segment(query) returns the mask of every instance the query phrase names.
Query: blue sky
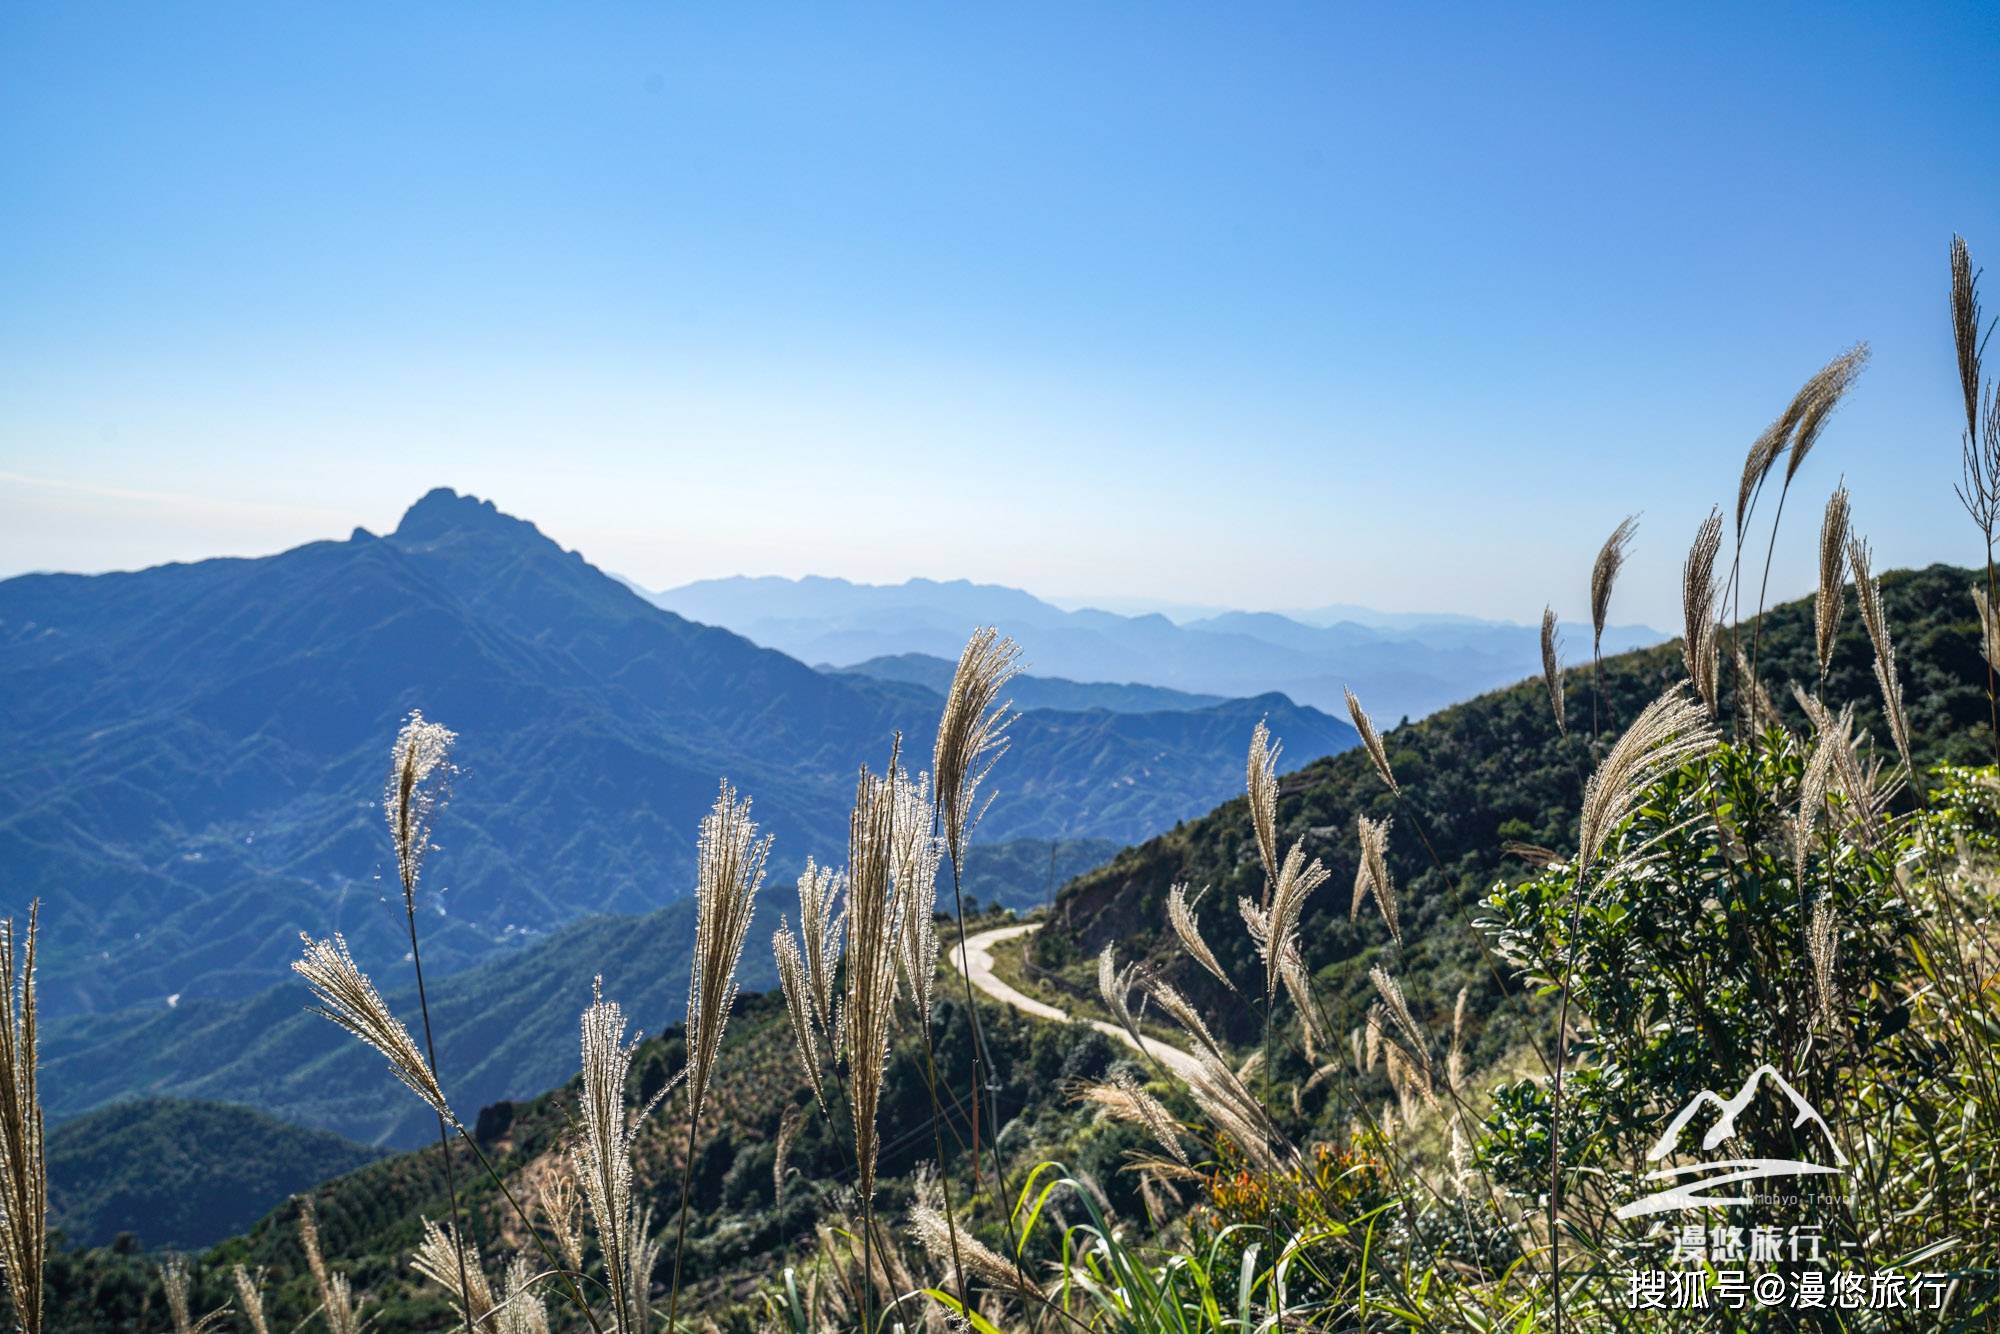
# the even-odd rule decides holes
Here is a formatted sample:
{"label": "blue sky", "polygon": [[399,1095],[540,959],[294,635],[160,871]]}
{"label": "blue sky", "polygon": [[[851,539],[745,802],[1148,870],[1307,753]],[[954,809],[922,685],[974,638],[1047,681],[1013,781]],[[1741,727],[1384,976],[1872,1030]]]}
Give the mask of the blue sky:
{"label": "blue sky", "polygon": [[1645,514],[1615,619],[1675,623],[1679,559],[1709,503],[1732,498],[1744,448],[1812,369],[1859,338],[1876,357],[1801,477],[1773,588],[1807,587],[1816,508],[1843,473],[1884,565],[1975,557],[1975,535],[1954,502],[1958,407],[1943,291],[1953,230],[1996,267],[1987,307],[2000,311],[1999,11],[1990,6],[531,6],[221,5],[0,9],[0,364],[0,570],[125,568],[389,527],[414,496],[438,483],[488,496],[604,565],[656,586],[725,573],[973,576],[1056,595],[1116,594],[1255,607],[1344,602],[1532,618],[1546,599],[1579,616],[1594,547],[1628,510]]}

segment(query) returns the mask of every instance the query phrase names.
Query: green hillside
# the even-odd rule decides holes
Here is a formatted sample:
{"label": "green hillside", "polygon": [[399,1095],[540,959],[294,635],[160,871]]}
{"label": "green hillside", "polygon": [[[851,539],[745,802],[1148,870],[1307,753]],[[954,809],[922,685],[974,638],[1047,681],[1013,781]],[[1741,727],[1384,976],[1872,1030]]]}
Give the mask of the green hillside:
{"label": "green hillside", "polygon": [[290,1195],[375,1160],[380,1153],[327,1132],[302,1129],[250,1109],[230,1104],[173,1099],[145,1099],[119,1103],[59,1126],[48,1139],[51,1226],[77,1245],[102,1245],[127,1232],[148,1249],[206,1247],[249,1226]]}
{"label": "green hillside", "polygon": [[[780,1204],[773,1186],[774,1139],[787,1106],[810,1106],[779,997],[744,995],[733,1014],[696,1154],[687,1268],[693,1309],[709,1314],[742,1301],[789,1250],[811,1242],[813,1223],[826,1209],[825,1193],[852,1179],[843,1138],[829,1137],[824,1122],[810,1115],[790,1152],[785,1197]],[[425,1219],[449,1216],[439,1156],[434,1146],[370,1164],[313,1190],[326,1252],[336,1268],[350,1275],[378,1332],[436,1330],[449,1324],[440,1290],[415,1280],[406,1265]],[[1021,1117],[1007,1137],[1010,1172],[1042,1148],[1069,1153],[1115,1188],[1121,1152],[1137,1142],[1121,1131],[1091,1133],[1083,1115],[1050,1093],[1072,1079],[1101,1077],[1116,1057],[1102,1036],[1024,1019],[982,1002],[981,1014],[1002,1082],[997,1094],[1003,1118]],[[165,1324],[160,1289],[149,1259],[114,1248],[63,1251],[49,1264],[50,1327],[84,1334]],[[284,1205],[240,1235],[198,1257],[197,1312],[231,1301],[227,1270],[237,1261],[269,1269],[271,1327],[291,1328],[317,1305],[296,1234],[296,1206]],[[909,1199],[908,1174],[934,1151],[921,1043],[902,1025],[889,1065],[879,1120],[884,1132],[881,1191],[885,1217]],[[477,1118],[482,1149],[519,1190],[547,1166],[575,1108],[575,1079],[537,1099],[488,1107]],[[644,1125],[637,1150],[639,1191],[670,1243],[685,1137],[684,1103],[674,1099]],[[483,1252],[491,1258],[496,1236],[516,1237],[501,1199],[460,1145],[455,1158]],[[939,1068],[962,1073],[969,1059],[970,1035],[955,974],[939,999],[935,1029]],[[645,1042],[634,1063],[630,1095],[643,1099],[683,1063],[684,1047],[678,1027]],[[372,1055],[365,1078],[419,1106]],[[574,983],[570,1025],[590,993],[585,979]],[[945,1142],[965,1142],[970,1128],[959,1114]],[[765,940],[753,937],[751,953],[769,953]]]}
{"label": "green hillside", "polygon": [[[284,980],[247,999],[189,998],[175,1006],[57,1019],[42,1036],[46,1114],[58,1122],[119,1099],[153,1095],[226,1100],[251,1106],[296,1125],[327,1130],[367,1144],[411,1148],[435,1133],[430,1115],[395,1083],[374,1078],[376,1059],[307,1011],[305,987],[287,973]],[[566,1078],[576,1060],[574,1024],[580,988],[598,974],[640,1025],[655,1032],[684,1012],[693,903],[685,900],[641,917],[592,917],[492,961],[434,980],[430,993],[440,1060],[455,1095],[470,1107],[535,1095]],[[1111,855],[1118,846],[1100,839],[1016,840],[969,850],[965,888],[969,900],[1025,909],[1046,905],[1056,885]],[[755,990],[775,984],[768,951],[752,949],[744,961],[743,984]],[[790,886],[780,885],[752,939],[767,940]],[[391,1002],[406,1011],[416,1003],[408,984],[390,984]]]}
{"label": "green hillside", "polygon": [[[1418,1010],[1447,1016],[1458,987],[1474,988],[1474,1059],[1497,1058],[1517,1036],[1505,1020],[1488,1031],[1476,1017],[1499,1012],[1496,983],[1464,921],[1496,876],[1524,871],[1499,852],[1510,839],[1563,850],[1572,847],[1584,780],[1620,726],[1685,674],[1677,642],[1606,659],[1604,742],[1592,745],[1588,646],[1571,646],[1567,688],[1568,738],[1558,734],[1544,685],[1537,679],[1483,696],[1383,733],[1391,764],[1409,800],[1400,809],[1359,749],[1325,759],[1283,777],[1279,805],[1282,843],[1301,837],[1333,876],[1306,907],[1305,937],[1332,995],[1358,1017],[1372,994],[1366,971],[1390,949],[1377,921],[1350,926],[1348,908],[1357,859],[1355,816],[1395,817],[1388,863],[1401,892],[1405,945],[1394,967]],[[1240,798],[1129,850],[1066,886],[1033,949],[1038,965],[1083,979],[1105,942],[1118,941],[1121,956],[1150,956],[1223,1025],[1250,1020],[1201,969],[1185,965],[1165,919],[1165,893],[1177,881],[1211,889],[1198,907],[1209,943],[1233,971],[1250,967],[1251,946],[1235,914],[1238,895],[1257,896],[1262,882],[1245,802]],[[1912,730],[1922,741],[1918,762],[1992,758],[1969,570],[1938,565],[1882,577],[1883,594],[1897,642]],[[1811,600],[1799,600],[1768,613],[1757,670],[1789,722],[1802,724],[1788,684],[1814,677]],[[1857,701],[1860,727],[1886,748],[1869,645],[1850,594],[1828,684],[1828,698]],[[1448,874],[1439,875],[1417,833],[1427,834]]]}

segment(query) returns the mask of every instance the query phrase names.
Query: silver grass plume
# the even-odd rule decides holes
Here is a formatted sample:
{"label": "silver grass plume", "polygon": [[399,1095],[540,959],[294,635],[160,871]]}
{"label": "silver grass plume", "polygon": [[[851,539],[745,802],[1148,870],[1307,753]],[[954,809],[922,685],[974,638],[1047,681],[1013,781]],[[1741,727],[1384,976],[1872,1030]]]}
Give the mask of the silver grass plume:
{"label": "silver grass plume", "polygon": [[1837,487],[1827,503],[1820,532],[1819,547],[1819,577],[1815,608],[1816,654],[1819,678],[1823,686],[1827,677],[1844,607],[1844,592],[1850,512],[1850,495],[1844,484]]}
{"label": "silver grass plume", "polygon": [[1431,1097],[1432,1065],[1428,1039],[1411,1012],[1399,982],[1378,964],[1370,969],[1370,979],[1382,999],[1385,1014],[1402,1039],[1415,1073],[1421,1078],[1421,1089],[1427,1099]]}
{"label": "silver grass plume", "polygon": [[1704,709],[1676,685],[1650,704],[1614,744],[1586,784],[1580,815],[1577,866],[1583,869],[1599,857],[1612,833],[1630,813],[1643,791],[1679,766],[1709,753],[1718,740]]}
{"label": "silver grass plume", "polygon": [[1099,994],[1116,1021],[1145,1049],[1137,1021],[1130,1008],[1130,994],[1139,984],[1140,964],[1135,962],[1122,968],[1117,964],[1115,944],[1107,943],[1100,954],[1098,964],[1098,982]]}
{"label": "silver grass plume", "polygon": [[940,717],[933,758],[933,801],[940,815],[948,849],[954,863],[962,867],[966,836],[978,818],[978,789],[1008,745],[1005,733],[1012,720],[999,696],[1019,670],[1019,647],[989,626],[975,631],[962,653]]}
{"label": "silver grass plume", "polygon": [[316,940],[301,932],[305,956],[292,964],[293,970],[305,979],[319,1004],[313,1009],[382,1054],[395,1074],[453,1128],[459,1125],[439,1084],[407,1028],[391,1012],[371,981],[358,969],[340,932],[327,940]]}
{"label": "silver grass plume", "polygon": [[1170,924],[1189,956],[1230,990],[1235,990],[1234,985],[1200,933],[1198,920],[1188,899],[1188,885],[1184,882],[1177,882],[1170,886],[1167,905]]}
{"label": "silver grass plume", "polygon": [[1875,652],[1875,671],[1893,741],[1911,781],[1916,781],[1909,729],[1891,636],[1878,580],[1871,573],[1871,553],[1866,541],[1854,535],[1849,542],[1849,560],[1854,574],[1859,610]]}
{"label": "silver grass plume", "polygon": [[1113,1072],[1106,1081],[1085,1083],[1075,1097],[1096,1107],[1101,1117],[1138,1126],[1146,1130],[1163,1149],[1184,1166],[1192,1165],[1180,1141],[1178,1125],[1163,1105],[1121,1069]]}
{"label": "silver grass plume", "polygon": [[175,1334],[190,1334],[193,1329],[190,1307],[190,1275],[185,1259],[178,1256],[171,1256],[157,1268]]}
{"label": "silver grass plume", "polygon": [[914,780],[899,771],[894,778],[892,825],[892,869],[895,899],[901,909],[901,921],[897,934],[898,966],[920,1025],[929,1025],[933,1012],[939,948],[936,925],[937,876],[945,849],[943,840],[935,834],[934,807],[926,794],[928,774]]}
{"label": "silver grass plume", "polygon": [[1953,235],[1950,251],[1951,282],[1950,301],[1957,364],[1966,415],[1968,440],[1977,441],[1979,434],[1982,349],[1986,332],[1981,329],[1982,317],[1977,287],[1979,274],[1973,269],[1968,247],[1961,236]]}
{"label": "silver grass plume", "polygon": [[1794,848],[1794,883],[1803,897],[1805,872],[1810,843],[1824,809],[1832,782],[1839,742],[1823,732],[1819,737],[1802,774],[1796,814],[1791,829]]}
{"label": "silver grass plume", "polygon": [[1349,1031],[1349,1045],[1356,1075],[1365,1074],[1369,1068],[1364,1039],[1364,1031],[1361,1026],[1357,1026]]}
{"label": "silver grass plume", "polygon": [[1560,639],[1556,614],[1551,606],[1545,606],[1541,632],[1541,652],[1544,681],[1559,735],[1567,736],[1563,673],[1560,661]]}
{"label": "silver grass plume", "polygon": [[969,1231],[961,1229],[954,1231],[939,1205],[927,1198],[919,1198],[908,1212],[908,1227],[911,1236],[934,1263],[943,1266],[959,1263],[997,1289],[1024,1293],[1038,1299],[1044,1298],[1043,1290],[1025,1272],[993,1250]]}
{"label": "silver grass plume", "polygon": [[1288,850],[1280,867],[1271,899],[1268,923],[1270,946],[1266,951],[1267,975],[1267,996],[1274,994],[1280,978],[1282,960],[1289,954],[1296,954],[1300,948],[1298,930],[1305,902],[1314,891],[1329,878],[1329,873],[1318,859],[1306,862],[1303,840],[1299,840]]}
{"label": "silver grass plume", "polygon": [[[484,1334],[497,1334],[498,1327],[494,1317],[496,1304],[490,1286],[480,1265],[478,1249],[472,1239],[456,1239],[450,1228],[425,1217],[422,1221],[423,1236],[410,1262],[410,1268],[444,1289],[463,1315]],[[460,1244],[465,1262],[460,1264]],[[465,1278],[461,1287],[461,1272]]]}
{"label": "silver grass plume", "polygon": [[1820,1018],[1828,1029],[1834,1029],[1840,1021],[1839,998],[1836,974],[1838,939],[1838,924],[1829,898],[1823,894],[1816,902],[1808,931],[1809,953],[1813,967],[1816,1001]]}
{"label": "silver grass plume", "polygon": [[632,1154],[635,1126],[626,1106],[625,1091],[640,1036],[625,1041],[626,1019],[619,1004],[602,999],[600,977],[593,984],[593,1002],[580,1017],[581,1081],[577,1131],[569,1151],[576,1178],[595,1224],[619,1325],[633,1328],[633,1300],[625,1285],[635,1238],[626,1230],[633,1214],[633,1177]]}
{"label": "silver grass plume", "polygon": [[1600,654],[1602,636],[1607,625],[1610,603],[1617,578],[1629,556],[1629,546],[1637,528],[1638,516],[1632,514],[1619,523],[1601,547],[1593,563],[1590,581],[1590,600],[1593,630],[1593,656]]}
{"label": "silver grass plume", "polygon": [[1981,626],[1982,652],[1988,664],[2000,669],[2000,621],[1996,621],[1985,591],[1975,585],[1970,591]]}
{"label": "silver grass plume", "polygon": [[1261,1103],[1245,1084],[1245,1075],[1231,1070],[1225,1062],[1209,1052],[1197,1052],[1198,1068],[1189,1072],[1185,1083],[1193,1099],[1215,1128],[1229,1138],[1258,1166],[1268,1171],[1284,1171],[1280,1153],[1272,1148],[1276,1130]]}
{"label": "silver grass plume", "polygon": [[1392,819],[1372,820],[1364,815],[1357,815],[1357,831],[1360,853],[1350,920],[1355,918],[1365,895],[1373,893],[1385,923],[1398,944],[1402,943],[1396,890],[1387,867],[1386,854]]}
{"label": "silver grass plume", "polygon": [[1807,381],[1794,405],[1796,428],[1792,438],[1785,481],[1788,486],[1813,448],[1827,421],[1865,367],[1870,356],[1870,347],[1863,341],[1837,356]]}
{"label": "silver grass plume", "polygon": [[1772,698],[1739,646],[1734,655],[1739,705],[1751,730],[1760,731],[1772,727],[1782,728],[1784,724]]}
{"label": "silver grass plume", "polygon": [[629,1324],[622,1327],[620,1334],[641,1334],[654,1328],[654,1310],[649,1299],[652,1274],[657,1266],[663,1249],[663,1234],[657,1237],[652,1234],[652,1209],[635,1204],[626,1224],[626,1235],[632,1239],[626,1253],[626,1285],[632,1312]]}
{"label": "silver grass plume", "polygon": [[876,1120],[888,1052],[889,1028],[897,980],[896,930],[900,914],[894,889],[892,822],[896,768],[893,758],[887,780],[862,772],[850,821],[844,1020],[859,1194],[864,1210],[872,1207],[879,1144]]}
{"label": "silver grass plume", "polygon": [[1778,460],[1789,449],[1792,453],[1784,481],[1788,488],[1832,412],[1865,365],[1870,351],[1864,342],[1839,355],[1806,380],[1782,414],[1759,435],[1747,452],[1736,511],[1736,530],[1739,542],[1755,496]]}
{"label": "silver grass plume", "polygon": [[1308,1062],[1317,1061],[1319,1049],[1324,1046],[1329,1036],[1323,1024],[1313,997],[1311,979],[1296,941],[1279,956],[1280,979],[1293,1003],[1299,1019],[1305,1056]]}
{"label": "silver grass plume", "polygon": [[834,987],[842,945],[841,899],[845,886],[845,876],[833,867],[818,867],[810,856],[796,883],[800,907],[801,962],[813,1015],[822,1034],[832,1034],[836,1007]]}
{"label": "silver grass plume", "polygon": [[787,1106],[782,1114],[774,1143],[773,1173],[774,1203],[782,1208],[790,1151],[805,1120],[805,1108],[795,1103]]}
{"label": "silver grass plume", "polygon": [[1246,769],[1246,788],[1252,823],[1261,862],[1268,883],[1276,883],[1279,866],[1279,850],[1277,830],[1278,765],[1283,746],[1272,738],[1265,721],[1260,720],[1253,730]]}
{"label": "silver grass plume", "polygon": [[558,1159],[552,1169],[543,1175],[538,1184],[538,1200],[545,1223],[553,1234],[565,1261],[573,1271],[582,1272],[584,1259],[582,1220],[583,1204],[572,1168],[568,1162]]}
{"label": "silver grass plume", "polygon": [[399,876],[408,908],[413,907],[413,897],[423,862],[431,849],[431,836],[435,812],[444,799],[453,769],[448,757],[456,737],[449,729],[425,719],[420,711],[411,711],[396,739],[384,799],[384,809],[397,859]]}
{"label": "silver grass plume", "polygon": [[1713,509],[1698,530],[1683,568],[1684,663],[1690,682],[1712,718],[1718,715],[1718,660],[1719,626],[1715,615],[1720,594],[1714,570],[1722,538],[1722,516],[1719,508]]}
{"label": "silver grass plume", "polygon": [[352,1297],[351,1285],[346,1276],[332,1272],[324,1260],[317,1224],[316,1208],[310,1195],[300,1198],[299,1235],[302,1249],[319,1294],[321,1303],[320,1311],[330,1334],[360,1334],[362,1323]]}
{"label": "silver grass plume", "polygon": [[1843,798],[1839,809],[1849,836],[1863,848],[1875,848],[1883,834],[1882,818],[1898,784],[1885,785],[1879,781],[1879,760],[1873,769],[1864,764],[1856,749],[1853,733],[1854,707],[1851,702],[1835,715],[1820,700],[1795,687],[1795,696],[1813,726],[1818,741],[1831,755],[1833,787]]}
{"label": "silver grass plume", "polygon": [[1364,1017],[1364,1024],[1366,1031],[1364,1074],[1367,1070],[1372,1070],[1379,1060],[1388,1022],[1385,1007],[1379,1001],[1371,1004]]}
{"label": "silver grass plume", "polygon": [[501,1300],[496,1312],[498,1334],[550,1334],[551,1327],[546,1307],[533,1291],[535,1276],[532,1268],[525,1256],[517,1254],[509,1262],[504,1275]]}
{"label": "silver grass plume", "polygon": [[729,1015],[738,991],[737,968],[771,844],[769,836],[759,840],[747,797],[739,800],[736,790],[724,781],[712,810],[702,821],[697,845],[696,934],[686,1021],[687,1065],[691,1124],[699,1122]]}
{"label": "silver grass plume", "polygon": [[232,1280],[244,1318],[249,1325],[253,1334],[271,1334],[265,1312],[262,1288],[266,1271],[260,1267],[254,1274],[239,1262],[232,1269]]}
{"label": "silver grass plume", "polygon": [[1360,736],[1365,750],[1380,779],[1393,795],[1400,797],[1400,788],[1390,766],[1383,741],[1351,688],[1343,688],[1352,723]]}
{"label": "silver grass plume", "polygon": [[788,923],[781,919],[781,925],[773,936],[773,950],[780,986],[801,1064],[817,1104],[825,1111],[827,1106],[816,1019],[812,1012],[811,984],[797,941]]}
{"label": "silver grass plume", "polygon": [[[1200,1045],[1202,1049],[1218,1059],[1222,1056],[1220,1045],[1190,1002],[1177,990],[1163,981],[1154,981],[1148,988],[1149,995],[1162,1011],[1179,1024],[1187,1035]],[[1104,979],[1100,971],[1100,983]]]}
{"label": "silver grass plume", "polygon": [[35,964],[39,903],[30,904],[26,934],[17,958],[16,925],[11,917],[0,921],[0,1268],[19,1328],[27,1334],[39,1334],[43,1327],[44,1269],[47,1253],[47,1172],[43,1116],[38,1093],[37,989]]}

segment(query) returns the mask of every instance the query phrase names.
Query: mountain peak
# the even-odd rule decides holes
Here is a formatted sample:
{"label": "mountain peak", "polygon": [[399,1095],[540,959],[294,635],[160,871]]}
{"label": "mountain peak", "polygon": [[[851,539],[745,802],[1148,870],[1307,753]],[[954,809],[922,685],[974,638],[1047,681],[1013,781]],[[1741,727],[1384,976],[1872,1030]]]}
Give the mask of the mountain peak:
{"label": "mountain peak", "polygon": [[405,512],[392,537],[406,541],[427,541],[458,533],[483,531],[488,532],[537,531],[532,524],[500,511],[494,503],[469,494],[461,494],[448,487],[437,487],[426,493]]}

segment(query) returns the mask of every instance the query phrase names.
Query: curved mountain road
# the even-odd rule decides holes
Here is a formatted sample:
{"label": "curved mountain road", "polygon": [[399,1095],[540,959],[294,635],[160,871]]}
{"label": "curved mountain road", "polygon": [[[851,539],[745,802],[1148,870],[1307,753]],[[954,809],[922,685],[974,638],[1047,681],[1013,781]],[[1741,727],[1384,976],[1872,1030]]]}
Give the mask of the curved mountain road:
{"label": "curved mountain road", "polygon": [[955,967],[971,981],[972,985],[990,997],[1021,1012],[1056,1023],[1079,1022],[1155,1060],[1185,1082],[1200,1072],[1200,1062],[1191,1053],[1151,1038],[1135,1040],[1132,1034],[1112,1022],[1096,1019],[1075,1019],[1059,1008],[1028,996],[994,975],[992,949],[996,944],[1032,933],[1040,928],[1040,922],[1028,922],[983,931],[966,939],[962,953],[956,944],[948,952]]}

